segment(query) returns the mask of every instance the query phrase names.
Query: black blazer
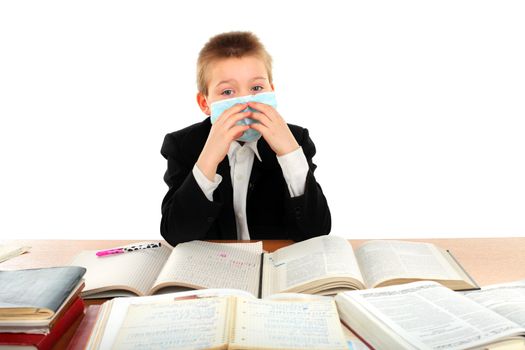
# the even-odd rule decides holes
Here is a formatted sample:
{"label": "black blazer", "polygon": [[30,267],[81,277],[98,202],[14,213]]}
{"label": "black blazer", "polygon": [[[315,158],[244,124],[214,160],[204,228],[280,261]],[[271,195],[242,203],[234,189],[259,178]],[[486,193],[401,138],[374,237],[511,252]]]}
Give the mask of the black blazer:
{"label": "black blazer", "polygon": [[[237,240],[237,233],[233,205],[233,194],[228,156],[219,164],[217,172],[224,178],[213,194],[213,202],[208,200],[194,178],[192,170],[206,142],[211,127],[210,118],[203,121],[166,135],[160,153],[167,159],[168,164],[164,179],[169,189],[162,202],[161,234],[170,245],[193,240]],[[303,149],[309,165],[304,195],[291,198],[282,171],[275,154],[263,138],[258,141],[257,146],[262,162],[255,156],[248,187],[246,209],[248,227],[251,239],[289,239],[298,241],[329,233],[331,228],[331,216],[326,199],[314,176],[315,164],[311,161],[316,151],[306,129],[293,125],[289,125],[290,130]]]}

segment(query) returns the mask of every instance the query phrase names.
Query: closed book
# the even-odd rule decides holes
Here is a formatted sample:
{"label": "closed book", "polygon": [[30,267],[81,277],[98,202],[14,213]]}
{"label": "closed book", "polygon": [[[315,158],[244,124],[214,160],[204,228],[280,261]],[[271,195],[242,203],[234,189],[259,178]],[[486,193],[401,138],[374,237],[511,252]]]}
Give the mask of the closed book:
{"label": "closed book", "polygon": [[85,305],[82,299],[78,295],[71,305],[57,321],[48,334],[9,333],[0,333],[0,349],[35,349],[44,350],[51,349],[56,343],[71,326],[84,312]]}
{"label": "closed book", "polygon": [[81,280],[51,318],[43,319],[16,319],[0,320],[0,333],[13,333],[44,334],[49,333],[59,319],[63,316],[80,294],[84,286],[83,280]]}
{"label": "closed book", "polygon": [[76,288],[86,272],[86,268],[75,266],[66,266],[62,267],[58,267],[31,269],[8,271],[0,271],[0,321],[5,322],[20,320],[43,320],[52,318],[57,311],[75,288]]}

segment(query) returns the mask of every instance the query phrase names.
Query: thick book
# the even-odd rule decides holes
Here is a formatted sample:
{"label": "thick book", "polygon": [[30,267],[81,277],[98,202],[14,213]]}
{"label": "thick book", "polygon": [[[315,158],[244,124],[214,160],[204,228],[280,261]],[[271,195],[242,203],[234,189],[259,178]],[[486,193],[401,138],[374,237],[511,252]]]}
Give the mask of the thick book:
{"label": "thick book", "polygon": [[321,236],[278,249],[272,253],[263,253],[261,243],[216,243],[195,241],[179,244],[173,249],[165,246],[106,257],[97,257],[94,251],[82,252],[72,263],[88,269],[83,297],[97,297],[134,295],[149,295],[176,291],[181,289],[230,288],[245,290],[258,297],[262,297],[277,293],[287,292],[334,295],[343,290],[362,289],[421,280],[435,280],[455,290],[478,289],[477,285],[450,253],[431,244],[399,241],[369,241],[354,252],[349,240],[336,236]]}
{"label": "thick book", "polygon": [[67,331],[70,327],[84,312],[84,302],[78,295],[71,305],[57,321],[48,334],[9,333],[0,333],[0,349],[29,349],[48,350],[52,348]]}
{"label": "thick book", "polygon": [[250,294],[242,291],[228,290],[204,290],[199,291],[134,298],[117,298],[103,304],[86,349],[169,349],[273,349],[288,350],[315,349],[322,350],[348,349],[348,347],[333,298],[309,296],[283,295],[272,300],[255,298]]}
{"label": "thick book", "polygon": [[525,285],[525,281],[488,286],[479,290],[459,293],[451,290],[435,282],[425,281],[361,291],[351,291],[340,293],[335,298],[341,320],[355,333],[374,349],[408,350],[413,349],[457,350],[464,349],[525,349]]}
{"label": "thick book", "polygon": [[6,322],[20,320],[43,320],[52,318],[57,311],[80,283],[86,271],[86,268],[75,266],[66,266],[62,267],[57,267],[8,271],[0,271],[0,322]]}
{"label": "thick book", "polygon": [[262,281],[262,296],[283,292],[288,292],[333,295],[345,290],[373,288],[422,280],[436,281],[454,290],[464,290],[479,289],[478,285],[469,275],[449,251],[428,243],[388,240],[375,240],[364,243],[355,251],[348,240],[337,236],[320,236],[279,249],[272,253],[264,254],[264,261]]}
{"label": "thick book", "polygon": [[40,334],[48,334],[58,321],[69,309],[74,302],[79,298],[84,285],[83,279],[81,280],[70,293],[59,308],[53,315],[52,317],[44,319],[20,319],[12,320],[14,319],[0,320],[0,333],[17,333]]}

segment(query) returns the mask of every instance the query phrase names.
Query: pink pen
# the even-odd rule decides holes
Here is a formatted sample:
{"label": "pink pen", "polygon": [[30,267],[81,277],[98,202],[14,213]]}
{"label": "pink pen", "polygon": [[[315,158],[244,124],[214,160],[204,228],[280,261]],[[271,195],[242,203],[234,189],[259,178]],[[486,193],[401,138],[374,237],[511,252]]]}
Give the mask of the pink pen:
{"label": "pink pen", "polygon": [[103,250],[96,252],[96,255],[100,257],[110,255],[123,253],[136,251],[139,250],[151,248],[156,248],[161,246],[161,245],[160,241],[156,243],[138,244],[124,247],[114,248]]}

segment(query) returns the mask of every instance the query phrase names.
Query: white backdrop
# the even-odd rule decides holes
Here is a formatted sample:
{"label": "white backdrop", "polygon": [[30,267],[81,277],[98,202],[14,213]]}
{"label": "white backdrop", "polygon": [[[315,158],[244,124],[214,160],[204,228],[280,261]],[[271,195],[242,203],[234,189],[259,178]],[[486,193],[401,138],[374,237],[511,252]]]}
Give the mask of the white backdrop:
{"label": "white backdrop", "polygon": [[203,119],[196,103],[195,64],[198,52],[211,35],[232,30],[250,30],[258,35],[274,58],[275,85],[281,114],[287,121],[307,127],[317,147],[317,177],[331,205],[334,234],[354,238],[525,236],[525,4],[521,1],[400,1],[376,2],[199,1],[183,3],[179,1],[0,1],[0,238],[159,238],[160,205],[167,188],[162,179],[166,164],[159,152],[165,134]]}

